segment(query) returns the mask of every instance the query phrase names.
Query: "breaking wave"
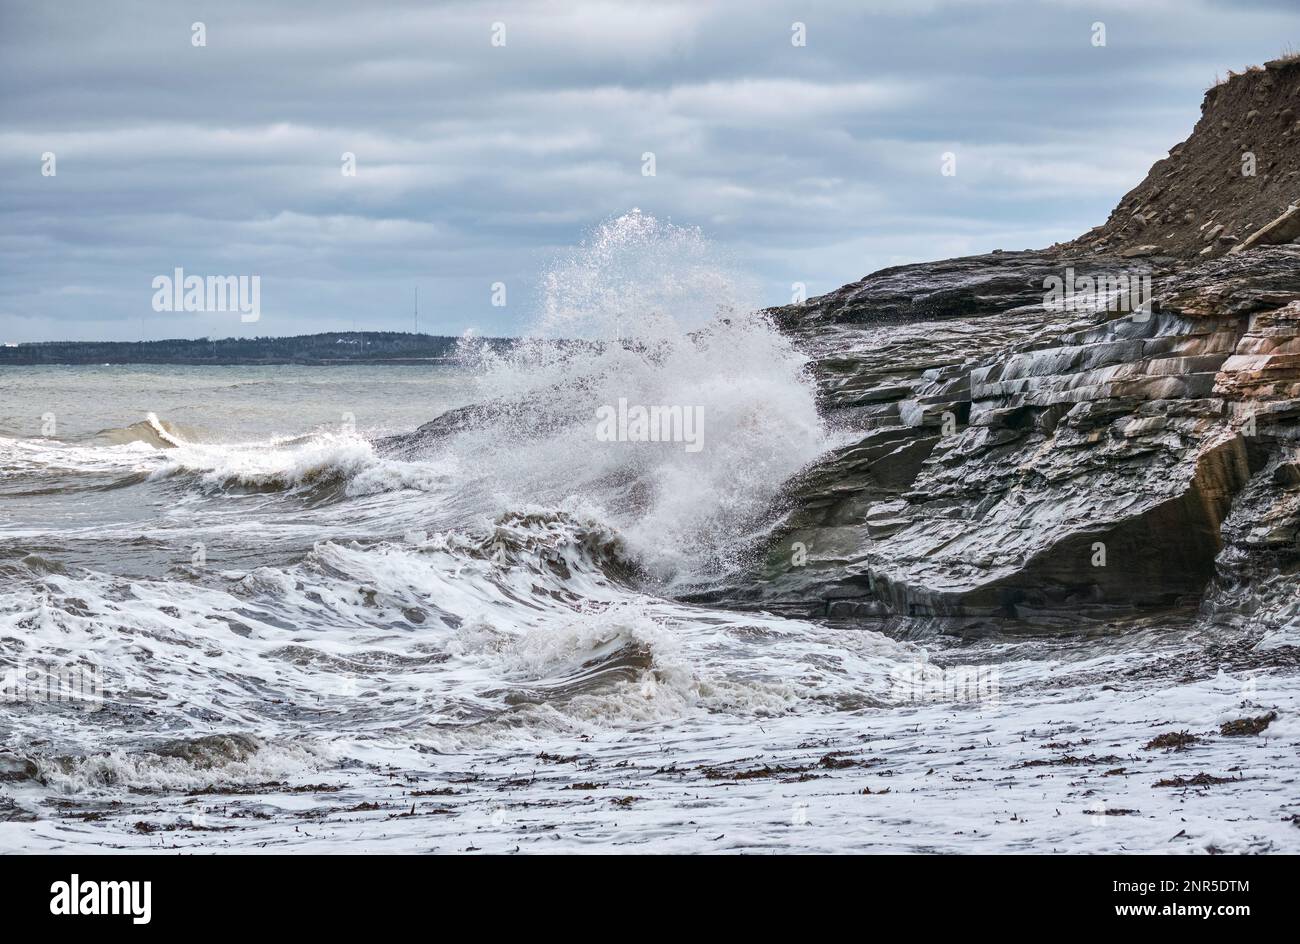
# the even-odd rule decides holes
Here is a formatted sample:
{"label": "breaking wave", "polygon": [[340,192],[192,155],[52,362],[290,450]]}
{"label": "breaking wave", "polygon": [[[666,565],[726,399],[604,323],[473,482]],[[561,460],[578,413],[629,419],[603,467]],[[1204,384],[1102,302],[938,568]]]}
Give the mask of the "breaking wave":
{"label": "breaking wave", "polygon": [[[69,475],[137,476],[101,521],[86,521],[74,540],[91,542],[75,567],[30,569],[20,588],[0,599],[0,635],[24,639],[24,658],[63,652],[72,637],[106,681],[104,705],[30,754],[42,780],[65,791],[137,787],[201,789],[213,782],[256,780],[358,742],[418,744],[433,751],[715,714],[748,717],[884,703],[892,665],[910,649],[869,632],[846,639],[825,627],[763,615],[711,611],[679,602],[679,594],[741,564],[783,483],[828,446],[804,358],[754,308],[748,289],[698,233],[634,212],[608,222],[547,273],[537,329],[507,352],[464,340],[464,376],[479,406],[450,411],[413,433],[385,436],[346,424],[252,441],[216,441],[150,413],[141,423],[101,433],[96,445],[41,442],[12,446],[32,470],[65,467]],[[679,441],[619,441],[597,435],[599,410],[619,403],[700,410],[700,449]],[[51,560],[74,535],[53,527],[44,533]],[[42,706],[18,705],[16,713],[41,731]]]}

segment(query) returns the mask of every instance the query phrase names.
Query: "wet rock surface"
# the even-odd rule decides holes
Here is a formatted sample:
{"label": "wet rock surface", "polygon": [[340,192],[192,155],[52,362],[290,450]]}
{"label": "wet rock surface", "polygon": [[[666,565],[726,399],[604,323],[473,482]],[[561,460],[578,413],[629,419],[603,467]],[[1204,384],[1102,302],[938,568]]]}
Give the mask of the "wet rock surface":
{"label": "wet rock surface", "polygon": [[[1200,605],[1205,615],[1278,625],[1300,617],[1300,543],[1300,246],[1275,246],[1189,265],[1114,257],[1084,268],[1068,253],[999,254],[889,270],[775,316],[811,355],[825,412],[844,444],[788,486],[780,525],[755,573],[721,594],[732,602],[810,615],[942,617],[963,620],[1103,616],[1118,612]],[[1070,269],[1076,281],[1086,273],[1148,279],[1149,292],[1084,291],[1064,300],[1045,298],[1044,283]],[[878,323],[869,312],[882,299],[886,316]],[[923,298],[923,285],[941,286]]]}

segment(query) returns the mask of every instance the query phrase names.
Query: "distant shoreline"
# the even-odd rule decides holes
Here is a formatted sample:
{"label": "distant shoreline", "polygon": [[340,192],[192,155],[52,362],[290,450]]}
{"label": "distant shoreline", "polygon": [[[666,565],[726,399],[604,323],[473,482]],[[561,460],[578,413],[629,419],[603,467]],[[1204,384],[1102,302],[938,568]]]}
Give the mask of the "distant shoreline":
{"label": "distant shoreline", "polygon": [[224,367],[273,366],[299,366],[322,367],[345,366],[453,366],[460,362],[456,357],[430,358],[383,358],[272,360],[243,359],[221,360],[97,360],[93,359],[56,361],[52,360],[12,360],[0,359],[0,367],[66,367],[95,366],[106,367],[129,366],[201,366]]}
{"label": "distant shoreline", "polygon": [[[455,363],[462,338],[398,332],[364,332],[334,332],[284,337],[205,339],[176,339],[134,342],[30,342],[0,347],[0,366],[125,366],[130,365],[241,366],[449,365]],[[495,350],[502,350],[515,342],[508,338],[476,338]]]}

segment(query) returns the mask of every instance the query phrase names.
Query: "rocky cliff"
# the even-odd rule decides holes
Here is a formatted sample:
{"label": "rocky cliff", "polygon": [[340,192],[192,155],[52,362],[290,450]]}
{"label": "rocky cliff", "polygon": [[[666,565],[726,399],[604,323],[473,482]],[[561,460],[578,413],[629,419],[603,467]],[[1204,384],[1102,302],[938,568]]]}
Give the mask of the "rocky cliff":
{"label": "rocky cliff", "polygon": [[[1207,619],[1255,621],[1266,628],[1300,620],[1300,249],[1286,224],[1264,237],[1250,238],[1300,197],[1295,114],[1300,63],[1284,62],[1238,76],[1210,91],[1196,131],[1123,200],[1107,223],[1079,240],[1038,252],[1004,253],[887,269],[805,304],[775,311],[773,317],[811,357],[824,412],[840,437],[841,446],[789,485],[764,561],[741,581],[712,595],[735,603],[810,615],[936,617],[964,625],[1013,617],[1063,622],[1151,608],[1197,607]],[[1257,151],[1257,175],[1242,175],[1241,148]]]}

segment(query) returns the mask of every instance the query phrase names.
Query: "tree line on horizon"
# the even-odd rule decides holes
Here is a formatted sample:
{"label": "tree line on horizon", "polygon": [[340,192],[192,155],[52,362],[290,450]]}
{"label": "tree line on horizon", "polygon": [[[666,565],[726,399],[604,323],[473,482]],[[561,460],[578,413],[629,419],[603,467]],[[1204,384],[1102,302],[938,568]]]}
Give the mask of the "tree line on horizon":
{"label": "tree line on horizon", "polygon": [[[55,341],[22,343],[0,347],[0,365],[121,364],[290,364],[357,363],[399,360],[447,359],[454,355],[461,338],[388,331],[334,332],[284,337],[173,339],[146,341]],[[481,339],[497,351],[514,342],[509,338]]]}

